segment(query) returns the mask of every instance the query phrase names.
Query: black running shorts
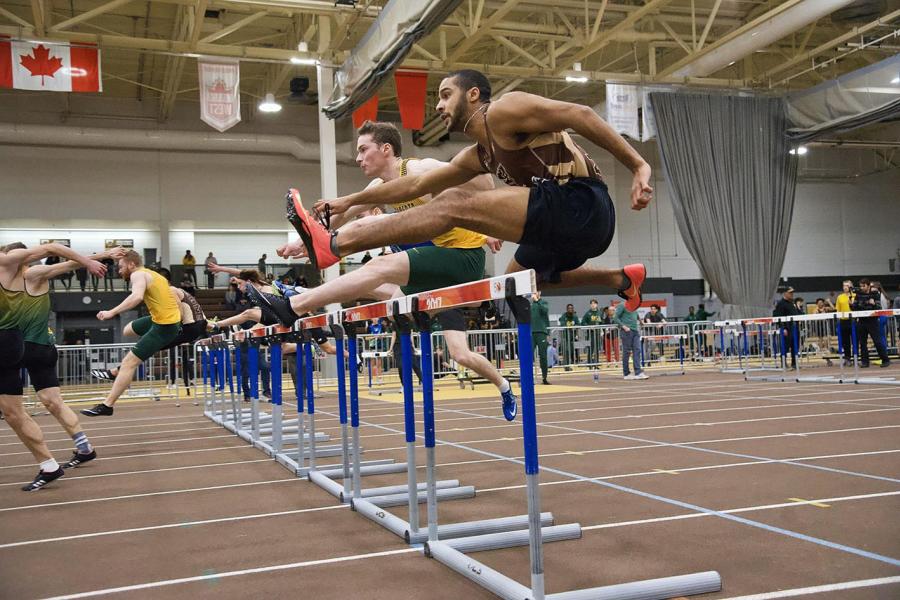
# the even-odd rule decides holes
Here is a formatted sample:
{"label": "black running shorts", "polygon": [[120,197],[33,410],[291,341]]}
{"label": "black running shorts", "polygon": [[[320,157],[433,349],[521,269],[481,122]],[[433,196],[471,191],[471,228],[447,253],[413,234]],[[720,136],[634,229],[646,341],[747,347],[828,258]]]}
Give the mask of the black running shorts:
{"label": "black running shorts", "polygon": [[0,394],[5,395],[23,396],[23,388],[21,375],[22,361],[24,354],[23,333],[18,329],[0,330]]}
{"label": "black running shorts", "polygon": [[178,346],[182,344],[192,343],[201,337],[205,336],[207,332],[207,320],[200,320],[190,324],[182,325],[181,331],[174,340],[162,348],[163,350]]}
{"label": "black running shorts", "polygon": [[38,344],[30,342],[25,342],[22,364],[27,369],[32,386],[36,392],[48,388],[59,387],[59,382],[57,376],[57,370],[58,354],[55,345]]}
{"label": "black running shorts", "polygon": [[435,318],[436,318],[444,331],[458,331],[465,332],[467,329],[465,319],[461,309],[456,308],[454,309],[450,309],[437,314]]}
{"label": "black running shorts", "polygon": [[611,244],[615,230],[615,207],[604,182],[590,178],[574,178],[562,185],[553,180],[544,180],[533,187],[530,192],[524,231],[515,255],[516,262],[526,268],[534,268],[540,280],[555,283],[560,281],[560,273],[578,268],[591,258],[601,255]]}

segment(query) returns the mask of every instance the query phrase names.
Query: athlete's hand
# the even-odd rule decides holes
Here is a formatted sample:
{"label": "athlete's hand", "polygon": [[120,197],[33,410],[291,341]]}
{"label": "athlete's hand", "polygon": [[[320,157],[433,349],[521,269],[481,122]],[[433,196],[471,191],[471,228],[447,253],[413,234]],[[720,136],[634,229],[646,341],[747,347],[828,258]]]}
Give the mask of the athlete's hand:
{"label": "athlete's hand", "polygon": [[99,311],[97,314],[97,319],[101,321],[109,320],[113,318],[115,316],[113,312],[111,311]]}
{"label": "athlete's hand", "polygon": [[99,278],[103,278],[106,273],[106,266],[99,262],[95,260],[88,260],[84,265],[91,274]]}
{"label": "athlete's hand", "polygon": [[647,206],[652,199],[653,190],[649,183],[651,175],[651,168],[646,162],[634,171],[633,180],[631,190],[632,210],[641,210]]}
{"label": "athlete's hand", "polygon": [[219,273],[226,272],[226,268],[214,263],[210,263],[206,265],[206,269],[211,273]]}
{"label": "athlete's hand", "polygon": [[301,258],[308,257],[308,253],[301,239],[297,239],[297,240],[281,246],[276,249],[276,254],[282,258]]}
{"label": "athlete's hand", "polygon": [[324,213],[326,205],[330,206],[331,214],[341,214],[347,211],[352,205],[348,196],[327,200],[319,200],[314,204],[313,209],[321,213]]}
{"label": "athlete's hand", "polygon": [[496,254],[502,248],[503,241],[499,239],[491,237],[487,237],[485,242],[488,247],[492,253]]}
{"label": "athlete's hand", "polygon": [[123,247],[116,247],[108,250],[104,252],[105,256],[110,259],[117,260],[121,258],[125,255],[126,251]]}

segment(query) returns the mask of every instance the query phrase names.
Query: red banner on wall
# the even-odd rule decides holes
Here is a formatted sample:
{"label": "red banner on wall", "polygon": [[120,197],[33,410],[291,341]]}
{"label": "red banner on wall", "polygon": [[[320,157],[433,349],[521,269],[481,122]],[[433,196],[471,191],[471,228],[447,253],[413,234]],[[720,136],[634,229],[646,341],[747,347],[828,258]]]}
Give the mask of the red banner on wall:
{"label": "red banner on wall", "polygon": [[421,130],[424,125],[427,84],[427,73],[416,71],[397,71],[394,75],[398,101],[402,124],[405,129]]}
{"label": "red banner on wall", "polygon": [[100,52],[94,45],[74,45],[52,41],[13,40],[6,37],[0,37],[0,88],[11,88],[40,91],[75,92],[102,92],[102,83],[100,73]]}
{"label": "red banner on wall", "polygon": [[377,120],[378,104],[378,95],[374,94],[368,101],[353,112],[352,119],[355,128],[359,128],[365,121],[369,120],[373,121]]}

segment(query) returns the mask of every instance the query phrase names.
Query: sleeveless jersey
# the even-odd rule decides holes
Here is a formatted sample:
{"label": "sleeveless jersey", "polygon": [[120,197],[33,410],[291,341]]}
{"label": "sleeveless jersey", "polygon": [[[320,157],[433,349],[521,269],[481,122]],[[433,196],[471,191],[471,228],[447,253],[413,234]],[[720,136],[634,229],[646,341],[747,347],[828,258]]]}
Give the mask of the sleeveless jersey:
{"label": "sleeveless jersey", "polygon": [[184,296],[182,302],[190,308],[194,322],[204,320],[205,318],[202,308],[199,303],[192,295],[187,292],[184,292]]}
{"label": "sleeveless jersey", "polygon": [[[406,249],[416,246],[425,245],[433,245],[441,247],[466,249],[479,248],[485,243],[486,236],[476,232],[460,228],[454,228],[449,231],[434,238],[431,243],[401,246],[401,248]],[[413,200],[396,203],[390,205],[395,212],[402,212],[427,203],[422,198],[417,198]],[[407,176],[407,164],[412,159],[402,159],[400,169],[400,177]]]}
{"label": "sleeveless jersey", "polygon": [[546,132],[535,135],[523,148],[512,150],[503,149],[494,143],[487,122],[487,104],[483,110],[484,125],[488,140],[488,149],[478,143],[477,149],[479,160],[485,170],[492,173],[509,185],[514,186],[532,187],[541,180],[555,180],[563,185],[571,178],[589,178],[603,181],[598,166],[582,148],[575,143],[567,132]]}
{"label": "sleeveless jersey", "polygon": [[45,345],[52,345],[56,343],[52,332],[48,327],[50,307],[49,291],[36,296],[27,293],[27,282],[25,291],[8,290],[0,285],[0,329],[9,329],[18,328],[23,332],[23,341]]}
{"label": "sleeveless jersey", "polygon": [[151,320],[155,323],[162,325],[175,324],[182,322],[180,312],[175,296],[169,289],[169,282],[157,272],[142,267],[138,270],[150,275],[151,280],[146,289],[144,296],[144,301],[151,315]]}

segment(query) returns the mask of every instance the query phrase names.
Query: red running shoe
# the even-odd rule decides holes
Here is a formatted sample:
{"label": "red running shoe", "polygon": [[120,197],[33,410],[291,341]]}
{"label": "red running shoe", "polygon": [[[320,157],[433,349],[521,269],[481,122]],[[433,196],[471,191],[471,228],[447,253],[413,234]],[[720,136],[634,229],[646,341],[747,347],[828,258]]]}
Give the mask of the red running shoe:
{"label": "red running shoe", "polygon": [[630,285],[618,291],[618,296],[624,299],[626,309],[633,312],[639,308],[642,302],[641,287],[646,277],[646,267],[642,264],[638,263],[625,266],[623,270],[630,281]]}
{"label": "red running shoe", "polygon": [[340,257],[335,256],[331,250],[330,243],[332,235],[325,226],[315,220],[302,206],[300,195],[298,190],[291,188],[286,196],[287,208],[287,218],[300,236],[306,248],[311,263],[315,269],[320,270],[332,266],[340,261]]}

